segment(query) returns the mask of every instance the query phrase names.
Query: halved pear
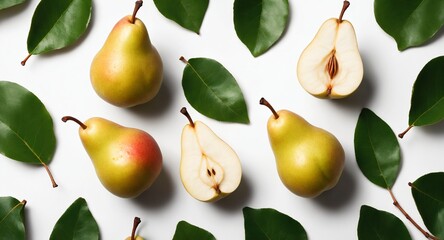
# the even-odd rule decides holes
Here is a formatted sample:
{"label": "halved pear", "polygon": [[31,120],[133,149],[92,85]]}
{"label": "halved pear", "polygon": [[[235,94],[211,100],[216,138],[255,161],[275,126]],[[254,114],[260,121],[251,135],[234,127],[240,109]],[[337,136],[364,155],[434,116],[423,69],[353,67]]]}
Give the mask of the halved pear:
{"label": "halved pear", "polygon": [[181,144],[180,176],[183,184],[186,190],[191,196],[200,201],[209,202],[215,201],[228,195],[236,190],[240,183],[242,174],[241,164],[238,156],[232,148],[215,134],[207,125],[199,121],[193,122],[185,107],[180,110],[189,119],[189,124],[185,125],[182,132]]}
{"label": "halved pear", "polygon": [[349,1],[345,1],[339,18],[333,18],[329,19],[323,23],[316,35],[309,45],[305,48],[300,57],[297,66],[297,76],[301,85],[306,91],[314,96],[321,98],[333,98],[331,99],[343,98],[353,93],[359,86],[363,78],[363,63],[359,51],[355,32],[352,24],[348,21],[342,19],[344,13],[349,5]]}

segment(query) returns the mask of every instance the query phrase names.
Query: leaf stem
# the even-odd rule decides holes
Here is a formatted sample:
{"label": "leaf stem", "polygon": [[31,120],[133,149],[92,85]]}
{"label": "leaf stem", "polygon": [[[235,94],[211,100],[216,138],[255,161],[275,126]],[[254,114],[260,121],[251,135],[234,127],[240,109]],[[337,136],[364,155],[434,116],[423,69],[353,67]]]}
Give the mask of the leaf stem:
{"label": "leaf stem", "polygon": [[275,110],[271,105],[266,99],[262,97],[259,102],[260,104],[265,106],[269,108],[273,114],[276,120],[277,119],[279,118],[279,116]]}
{"label": "leaf stem", "polygon": [[44,167],[48,174],[52,183],[53,188],[59,187],[58,186],[58,184],[56,183],[54,178],[49,168],[46,164],[42,162],[43,167]]}
{"label": "leaf stem", "polygon": [[195,125],[191,117],[186,108],[187,107],[182,107],[180,111],[182,114],[186,116],[189,121],[189,122],[191,126],[192,127],[193,127],[194,129]]}
{"label": "leaf stem", "polygon": [[423,229],[419,224],[414,221],[410,215],[404,210],[394,195],[392,190],[390,188],[386,189],[388,190],[393,201],[393,205],[412,223],[427,239],[438,240],[440,240],[439,239]]}
{"label": "leaf stem", "polygon": [[142,6],[143,5],[143,1],[141,0],[139,0],[135,2],[135,6],[133,11],[131,19],[131,23],[134,24],[136,20],[136,15],[138,11]]}
{"label": "leaf stem", "polygon": [[80,125],[80,126],[82,129],[86,129],[87,127],[84,123],[79,120],[78,119],[71,116],[65,116],[60,119],[64,122],[67,122],[69,120],[73,121]]}
{"label": "leaf stem", "polygon": [[26,58],[22,61],[21,60],[21,65],[24,66],[25,66],[25,65],[27,61],[32,55],[33,54],[28,54]]}
{"label": "leaf stem", "polygon": [[343,2],[343,7],[340,14],[339,18],[339,22],[342,22],[343,20],[343,16],[345,12],[350,5],[350,2],[346,0]]}
{"label": "leaf stem", "polygon": [[398,137],[402,139],[407,132],[412,128],[413,128],[413,125],[410,125],[406,130],[399,134],[398,133]]}
{"label": "leaf stem", "polygon": [[187,58],[186,60],[185,57],[182,56],[178,59],[181,61],[186,64],[188,64]]}
{"label": "leaf stem", "polygon": [[131,240],[135,240],[136,234],[136,230],[138,226],[141,222],[141,219],[139,217],[135,217],[134,219],[132,231],[131,236]]}

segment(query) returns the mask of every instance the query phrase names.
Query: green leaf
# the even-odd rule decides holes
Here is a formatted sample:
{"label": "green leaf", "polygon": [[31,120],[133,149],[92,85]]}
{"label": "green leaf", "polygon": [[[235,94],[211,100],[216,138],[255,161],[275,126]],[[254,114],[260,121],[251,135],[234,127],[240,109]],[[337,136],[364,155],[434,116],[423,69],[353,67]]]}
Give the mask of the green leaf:
{"label": "green leaf", "polygon": [[167,18],[174,21],[181,26],[198,34],[200,30],[203,20],[209,4],[209,0],[153,0],[158,10]]}
{"label": "green leaf", "polygon": [[388,212],[378,210],[369,206],[363,205],[360,210],[360,216],[357,231],[359,240],[373,240],[377,239],[382,240],[391,240],[395,239],[400,240],[410,240],[412,239],[406,227],[402,221],[394,215]]}
{"label": "green leaf", "polygon": [[185,221],[180,221],[177,225],[175,233],[173,237],[173,240],[216,240],[216,239],[212,234],[205,230],[189,223]]}
{"label": "green leaf", "polygon": [[99,240],[99,228],[96,221],[88,208],[86,200],[82,198],[78,198],[77,200],[72,203],[72,204],[59,219],[54,227],[49,240],[61,240],[59,239],[68,240]]}
{"label": "green leaf", "polygon": [[15,6],[21,4],[25,2],[27,0],[0,0],[0,10]]}
{"label": "green leaf", "polygon": [[220,121],[244,123],[249,123],[247,108],[242,92],[235,79],[225,67],[215,60],[206,58],[194,58],[187,61],[182,58],[180,59],[186,62],[186,66],[183,73],[182,84],[185,96],[188,101],[197,111],[206,116]]}
{"label": "green leaf", "polygon": [[292,218],[276,210],[268,208],[256,209],[245,207],[243,210],[244,219],[245,237],[246,240],[307,240],[308,238],[305,230],[301,224]]}
{"label": "green leaf", "polygon": [[423,44],[434,36],[444,24],[444,1],[440,0],[386,0],[374,0],[374,12],[376,20],[379,25],[383,30],[394,38],[397,43],[399,50],[404,50],[410,47],[418,46]]}
{"label": "green leaf", "polygon": [[436,172],[427,174],[419,178],[411,184],[412,190],[412,194],[419,212],[426,226],[430,232],[440,239],[444,239],[444,172]]}
{"label": "green leaf", "polygon": [[12,197],[0,197],[0,240],[25,240],[26,238],[25,228],[24,221],[24,209],[26,202],[24,199],[21,203],[16,199]]}
{"label": "green leaf", "polygon": [[[5,81],[0,81],[0,117],[0,153],[12,159],[27,163],[36,164],[40,164],[47,168],[46,164],[52,160],[56,146],[56,140],[54,132],[53,123],[52,119],[50,115],[43,104],[35,95],[16,83]],[[55,187],[56,185],[53,181]]]}
{"label": "green leaf", "polygon": [[440,56],[429,61],[420,72],[414,84],[412,93],[410,110],[409,115],[409,126],[420,126],[434,124],[444,119],[444,56]]}
{"label": "green leaf", "polygon": [[400,149],[399,144],[395,135],[391,128],[385,122],[369,109],[364,108],[361,112],[355,129],[354,144],[356,160],[361,171],[371,182],[381,187],[390,189],[393,185],[397,177],[400,166]]}
{"label": "green leaf", "polygon": [[253,56],[257,57],[267,51],[281,36],[286,28],[289,15],[289,5],[288,0],[235,0],[234,5],[234,25],[238,37],[249,49]]}
{"label": "green leaf", "polygon": [[[27,44],[28,51],[30,55],[34,55],[43,53],[54,50],[63,48],[73,43],[83,35],[89,25],[92,9],[92,0],[41,0],[38,5],[33,15],[30,30],[28,35]],[[27,59],[26,59],[21,63],[24,65]]]}

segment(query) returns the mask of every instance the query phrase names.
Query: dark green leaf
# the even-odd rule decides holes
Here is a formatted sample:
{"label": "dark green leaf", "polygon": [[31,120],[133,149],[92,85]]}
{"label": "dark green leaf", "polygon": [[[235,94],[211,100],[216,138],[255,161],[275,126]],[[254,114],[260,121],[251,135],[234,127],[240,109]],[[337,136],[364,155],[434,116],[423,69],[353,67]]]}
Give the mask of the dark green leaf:
{"label": "dark green leaf", "polygon": [[0,0],[0,10],[15,6],[21,4],[25,2],[27,0]]}
{"label": "dark green leaf", "polygon": [[235,0],[234,5],[234,24],[237,35],[242,42],[248,47],[253,56],[257,57],[267,51],[281,36],[286,28],[289,14],[289,7],[288,0]]}
{"label": "dark green leaf", "polygon": [[434,124],[444,119],[444,55],[433,59],[426,64],[419,74],[414,84],[412,93],[411,104],[409,115],[409,126],[420,126]]}
{"label": "dark green leaf", "polygon": [[78,198],[77,200],[72,203],[72,204],[59,219],[54,227],[49,240],[61,240],[59,239],[68,240],[99,240],[99,228],[96,222],[87,205],[86,200],[82,198]]}
{"label": "dark green leaf", "polygon": [[41,0],[38,5],[32,17],[32,21],[27,41],[28,52],[33,55],[39,54],[65,47],[73,43],[82,36],[89,24],[91,16],[92,4],[92,0]]}
{"label": "dark green leaf", "polygon": [[153,0],[158,10],[167,18],[176,22],[181,26],[194,32],[199,34],[200,29],[206,12],[209,4],[209,0]]}
{"label": "dark green leaf", "polygon": [[220,63],[214,60],[206,58],[195,58],[188,61],[183,73],[182,84],[185,96],[190,104],[199,112],[206,116],[220,121],[244,123],[249,123],[247,108],[242,92],[234,77]]}
{"label": "dark green leaf", "polygon": [[307,240],[308,238],[305,230],[301,224],[289,216],[277,211],[273,209],[266,208],[262,209],[256,209],[245,207],[243,210],[244,219],[245,237],[246,240]]}
{"label": "dark green leaf", "polygon": [[427,174],[421,177],[412,183],[412,194],[419,212],[426,226],[430,232],[440,239],[444,239],[444,172],[436,172]]}
{"label": "dark green leaf", "polygon": [[16,83],[5,81],[0,81],[0,117],[0,153],[12,159],[23,162],[35,164],[41,164],[44,166],[51,161],[55,151],[56,145],[56,141],[53,126],[53,122],[51,117],[43,104],[35,95]]}
{"label": "dark green leaf", "polygon": [[364,108],[361,112],[355,129],[354,144],[356,159],[359,167],[364,175],[373,183],[384,188],[391,188],[396,180],[400,165],[400,149],[399,144],[395,135],[391,128],[385,122],[369,109]]}
{"label": "dark green leaf", "polygon": [[173,237],[173,240],[216,240],[216,239],[212,234],[207,231],[203,229],[188,223],[188,222],[184,221],[180,221],[177,225],[175,233]]}
{"label": "dark green leaf", "polygon": [[404,50],[407,48],[421,45],[433,37],[444,24],[444,1],[440,0],[386,0],[374,0],[374,10],[376,21],[383,30],[394,38],[397,43],[399,50]]}
{"label": "dark green leaf", "polygon": [[357,231],[359,240],[373,240],[377,239],[382,240],[410,240],[412,239],[406,227],[402,221],[394,215],[388,212],[378,210],[369,206],[363,205],[360,210],[360,216]]}
{"label": "dark green leaf", "polygon": [[24,221],[24,209],[26,202],[24,199],[21,203],[16,199],[12,197],[0,197],[0,240],[25,240],[26,238],[25,228]]}

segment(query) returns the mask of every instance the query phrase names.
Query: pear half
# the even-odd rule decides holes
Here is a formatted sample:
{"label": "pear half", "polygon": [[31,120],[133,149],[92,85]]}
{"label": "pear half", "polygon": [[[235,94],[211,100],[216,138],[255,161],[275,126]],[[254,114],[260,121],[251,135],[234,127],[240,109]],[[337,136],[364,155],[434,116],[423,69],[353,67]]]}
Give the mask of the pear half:
{"label": "pear half", "polygon": [[240,161],[238,156],[232,148],[215,134],[207,125],[199,121],[193,122],[185,108],[181,108],[181,112],[189,119],[190,123],[185,125],[182,132],[181,144],[180,176],[183,184],[186,190],[191,196],[200,201],[207,202],[215,201],[224,197],[235,191],[239,185],[241,180],[242,172]]}
{"label": "pear half", "polygon": [[324,22],[314,38],[301,54],[297,66],[297,76],[300,84],[307,92],[314,96],[321,98],[330,98],[332,99],[343,98],[353,93],[358,88],[362,81],[363,77],[363,63],[359,51],[355,31],[352,25],[349,21],[341,19],[349,5],[349,1],[345,1],[339,18],[331,18]]}

